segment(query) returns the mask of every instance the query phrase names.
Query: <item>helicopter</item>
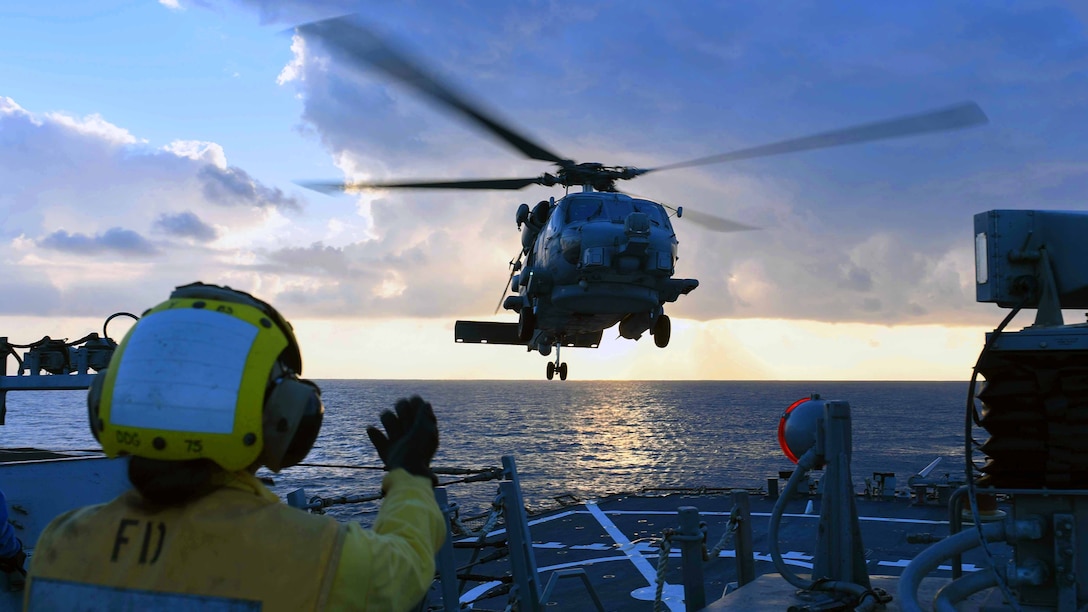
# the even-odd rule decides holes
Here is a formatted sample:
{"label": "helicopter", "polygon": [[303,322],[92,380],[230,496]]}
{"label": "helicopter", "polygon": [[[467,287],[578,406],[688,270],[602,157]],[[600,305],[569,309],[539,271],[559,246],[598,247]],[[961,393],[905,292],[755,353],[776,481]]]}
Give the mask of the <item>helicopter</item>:
{"label": "helicopter", "polygon": [[502,308],[518,315],[517,323],[457,320],[454,329],[455,342],[524,346],[546,357],[555,349],[555,359],[546,364],[546,379],[567,380],[569,366],[559,358],[562,347],[598,348],[605,330],[617,325],[620,337],[638,341],[647,331],[660,349],[669,345],[672,324],[663,307],[700,286],[697,279],[675,278],[678,240],[671,220],[683,218],[712,231],[727,232],[757,229],[716,215],[672,206],[620,192],[616,183],[657,172],[962,128],[988,123],[988,117],[974,101],[917,114],[899,117],[650,168],[573,161],[513,129],[424,68],[423,64],[391,45],[351,15],[298,25],[296,33],[319,40],[330,54],[352,66],[368,66],[405,85],[502,140],[527,158],[554,164],[557,169],[534,177],[373,182],[300,181],[299,185],[325,193],[396,189],[520,190],[531,185],[565,188],[564,196],[518,206],[514,219],[521,234],[521,251],[510,261],[510,273],[496,312]]}

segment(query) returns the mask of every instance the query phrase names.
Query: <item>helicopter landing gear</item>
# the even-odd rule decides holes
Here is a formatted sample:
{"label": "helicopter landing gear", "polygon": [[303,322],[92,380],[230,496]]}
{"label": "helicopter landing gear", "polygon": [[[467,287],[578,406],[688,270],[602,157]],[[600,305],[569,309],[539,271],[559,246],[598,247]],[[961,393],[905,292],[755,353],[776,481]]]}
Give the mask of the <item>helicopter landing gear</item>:
{"label": "helicopter landing gear", "polygon": [[567,379],[568,369],[566,362],[560,362],[559,354],[560,352],[560,345],[556,343],[556,358],[555,362],[548,362],[546,368],[546,376],[548,380],[552,380],[557,373],[561,381],[565,381]]}
{"label": "helicopter landing gear", "polygon": [[662,313],[657,319],[651,331],[654,338],[655,345],[660,348],[665,348],[669,343],[671,335],[671,321],[668,315]]}
{"label": "helicopter landing gear", "polygon": [[530,308],[527,307],[522,309],[519,315],[518,330],[518,337],[520,342],[528,342],[532,339],[536,326],[536,317]]}
{"label": "helicopter landing gear", "polygon": [[557,373],[561,381],[566,381],[568,372],[567,364],[563,362],[557,365],[552,362],[547,362],[546,375],[548,380],[552,380]]}

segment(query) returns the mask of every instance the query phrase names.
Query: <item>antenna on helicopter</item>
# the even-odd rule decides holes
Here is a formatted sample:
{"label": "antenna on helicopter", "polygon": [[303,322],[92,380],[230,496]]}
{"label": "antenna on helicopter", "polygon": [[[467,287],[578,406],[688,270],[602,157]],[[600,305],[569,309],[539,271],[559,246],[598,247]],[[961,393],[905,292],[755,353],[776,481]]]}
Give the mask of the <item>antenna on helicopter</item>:
{"label": "antenna on helicopter", "polygon": [[502,294],[495,310],[496,315],[502,308],[502,307],[508,293],[510,291],[512,282],[515,274],[521,269],[520,251],[518,257],[511,259],[509,263],[510,273]]}

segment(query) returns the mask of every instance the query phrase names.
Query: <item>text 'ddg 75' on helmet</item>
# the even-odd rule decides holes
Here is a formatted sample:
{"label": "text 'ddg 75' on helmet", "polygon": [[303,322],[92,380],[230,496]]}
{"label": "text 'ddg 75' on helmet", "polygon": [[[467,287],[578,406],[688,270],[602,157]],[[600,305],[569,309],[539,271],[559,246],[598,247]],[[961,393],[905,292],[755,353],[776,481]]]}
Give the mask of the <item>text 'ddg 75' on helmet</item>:
{"label": "text 'ddg 75' on helmet", "polygon": [[298,377],[301,372],[301,355],[291,327],[272,306],[248,294],[225,287],[196,283],[176,288],[168,300],[147,311],[130,330],[113,355],[108,369],[100,373],[87,394],[91,429],[108,456],[130,455],[168,461],[209,459],[227,470],[239,470],[258,464],[276,471],[299,463],[310,450],[320,428],[324,410],[317,385]]}

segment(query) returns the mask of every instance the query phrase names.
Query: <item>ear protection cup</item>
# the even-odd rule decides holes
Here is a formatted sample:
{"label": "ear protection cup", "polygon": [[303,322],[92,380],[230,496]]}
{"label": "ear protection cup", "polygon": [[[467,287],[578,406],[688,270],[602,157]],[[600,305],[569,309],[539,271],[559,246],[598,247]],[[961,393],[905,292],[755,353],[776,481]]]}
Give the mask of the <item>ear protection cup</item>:
{"label": "ear protection cup", "polygon": [[309,381],[290,376],[276,378],[266,401],[263,414],[263,430],[264,446],[260,461],[274,472],[296,465],[303,460],[312,447],[320,430],[324,412],[324,408],[317,385]]}

